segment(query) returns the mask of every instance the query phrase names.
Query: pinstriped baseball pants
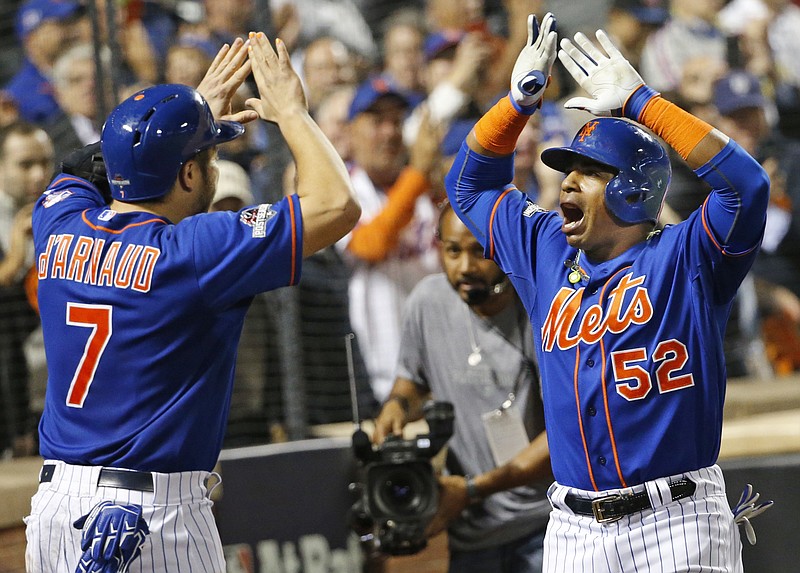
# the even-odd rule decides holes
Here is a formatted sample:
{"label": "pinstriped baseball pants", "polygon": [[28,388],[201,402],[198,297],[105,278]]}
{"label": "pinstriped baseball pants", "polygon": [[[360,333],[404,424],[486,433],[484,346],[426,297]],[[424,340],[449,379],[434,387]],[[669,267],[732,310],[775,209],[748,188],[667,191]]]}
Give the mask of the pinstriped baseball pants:
{"label": "pinstriped baseball pants", "polygon": [[56,466],[52,481],[40,484],[31,501],[31,514],[25,518],[27,543],[26,566],[28,573],[72,573],[82,552],[80,548],[81,531],[72,526],[73,522],[90,511],[94,505],[104,500],[141,505],[150,530],[140,555],[130,566],[128,573],[185,572],[225,573],[225,565],[221,543],[212,512],[213,501],[209,500],[205,482],[209,472],[153,473],[154,492],[147,492],[111,487],[96,486],[101,468],[96,466],[75,466],[56,461],[46,461]]}
{"label": "pinstriped baseball pants", "polygon": [[[624,489],[593,492],[553,484],[547,493],[553,508],[545,537],[544,573],[742,573],[741,542],[725,492],[724,480],[720,469],[717,465]],[[564,502],[567,493],[593,498],[615,493],[639,492],[647,490],[653,509],[632,514],[612,523],[600,524],[593,517],[574,514]],[[692,496],[672,502],[668,482],[687,477],[698,485]]]}

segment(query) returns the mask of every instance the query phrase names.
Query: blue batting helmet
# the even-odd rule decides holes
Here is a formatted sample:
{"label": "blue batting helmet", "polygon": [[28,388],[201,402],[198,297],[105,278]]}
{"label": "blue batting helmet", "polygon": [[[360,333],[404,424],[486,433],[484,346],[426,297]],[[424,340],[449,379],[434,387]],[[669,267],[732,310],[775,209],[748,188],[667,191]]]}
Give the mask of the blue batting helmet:
{"label": "blue batting helmet", "polygon": [[577,133],[569,147],[549,148],[541,154],[542,161],[551,168],[568,173],[577,157],[587,158],[607,166],[616,173],[606,186],[605,201],[610,211],[623,222],[629,223],[656,222],[659,215],[671,176],[671,165],[666,151],[654,136],[630,121],[614,118],[596,118],[586,123]]}
{"label": "blue batting helmet", "polygon": [[215,121],[207,103],[197,91],[187,86],[175,84],[162,84],[139,91],[118,105],[110,114],[103,127],[101,139],[101,146],[112,196],[118,200],[133,202],[161,197],[170,191],[182,165],[202,150],[238,137],[244,132],[244,126],[234,121]]}

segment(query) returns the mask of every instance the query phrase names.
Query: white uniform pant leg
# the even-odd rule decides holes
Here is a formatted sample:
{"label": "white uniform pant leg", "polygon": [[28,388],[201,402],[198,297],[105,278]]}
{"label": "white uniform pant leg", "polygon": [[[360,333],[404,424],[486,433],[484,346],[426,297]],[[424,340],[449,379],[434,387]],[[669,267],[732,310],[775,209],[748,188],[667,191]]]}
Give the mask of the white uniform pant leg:
{"label": "white uniform pant leg", "polygon": [[140,556],[130,565],[129,573],[184,572],[225,573],[225,564],[222,547],[205,483],[208,472],[154,473],[154,492],[147,492],[109,487],[97,487],[100,467],[78,466],[46,461],[57,465],[52,481],[41,484],[32,499],[31,514],[25,518],[27,543],[26,566],[28,573],[70,573],[74,571],[81,553],[80,544],[81,532],[71,524],[102,500],[116,501],[122,504],[137,504],[143,506],[143,515],[150,529]]}
{"label": "white uniform pant leg", "polygon": [[[553,484],[548,494],[553,506],[545,540],[544,573],[700,573],[742,573],[741,542],[726,495],[721,470],[716,466],[650,482],[631,488],[601,492],[588,492]],[[593,517],[575,515],[564,503],[565,494],[570,492],[587,497],[598,497],[612,493],[639,491],[646,488],[656,510],[646,510],[607,524],[597,523]],[[698,485],[694,495],[674,502],[663,496],[664,484],[682,477],[690,478]]]}

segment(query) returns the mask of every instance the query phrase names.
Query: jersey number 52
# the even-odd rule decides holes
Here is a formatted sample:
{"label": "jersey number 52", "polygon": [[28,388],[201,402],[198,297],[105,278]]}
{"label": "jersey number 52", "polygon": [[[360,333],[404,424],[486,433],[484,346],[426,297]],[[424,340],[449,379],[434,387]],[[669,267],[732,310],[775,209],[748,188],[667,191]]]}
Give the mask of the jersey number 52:
{"label": "jersey number 52", "polygon": [[[616,392],[628,401],[644,399],[649,393],[653,386],[650,372],[637,363],[647,361],[647,353],[645,348],[635,348],[635,349],[611,352],[611,361],[616,382]],[[694,382],[692,373],[676,375],[685,365],[688,361],[688,352],[686,346],[681,342],[675,339],[659,342],[652,356],[652,361],[659,364],[655,370],[656,383],[661,394],[674,391],[693,386]]]}
{"label": "jersey number 52", "polygon": [[71,382],[66,401],[68,407],[82,408],[94,378],[101,357],[112,334],[112,307],[107,305],[94,305],[69,302],[67,306],[67,314],[66,321],[68,325],[82,327],[91,329],[85,348]]}

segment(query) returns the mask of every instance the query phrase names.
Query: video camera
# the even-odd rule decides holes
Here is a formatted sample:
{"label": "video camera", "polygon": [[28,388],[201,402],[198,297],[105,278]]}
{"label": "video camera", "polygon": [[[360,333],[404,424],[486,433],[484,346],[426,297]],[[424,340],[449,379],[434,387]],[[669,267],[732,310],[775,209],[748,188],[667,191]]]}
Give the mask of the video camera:
{"label": "video camera", "polygon": [[431,461],[453,434],[454,407],[450,402],[432,401],[426,404],[423,411],[430,432],[408,440],[398,436],[390,436],[378,447],[374,447],[366,433],[359,429],[353,434],[353,450],[360,463],[361,482],[350,484],[350,490],[359,497],[350,510],[350,527],[373,549],[388,555],[412,555],[427,546],[425,530],[436,512],[439,500],[438,484]]}

